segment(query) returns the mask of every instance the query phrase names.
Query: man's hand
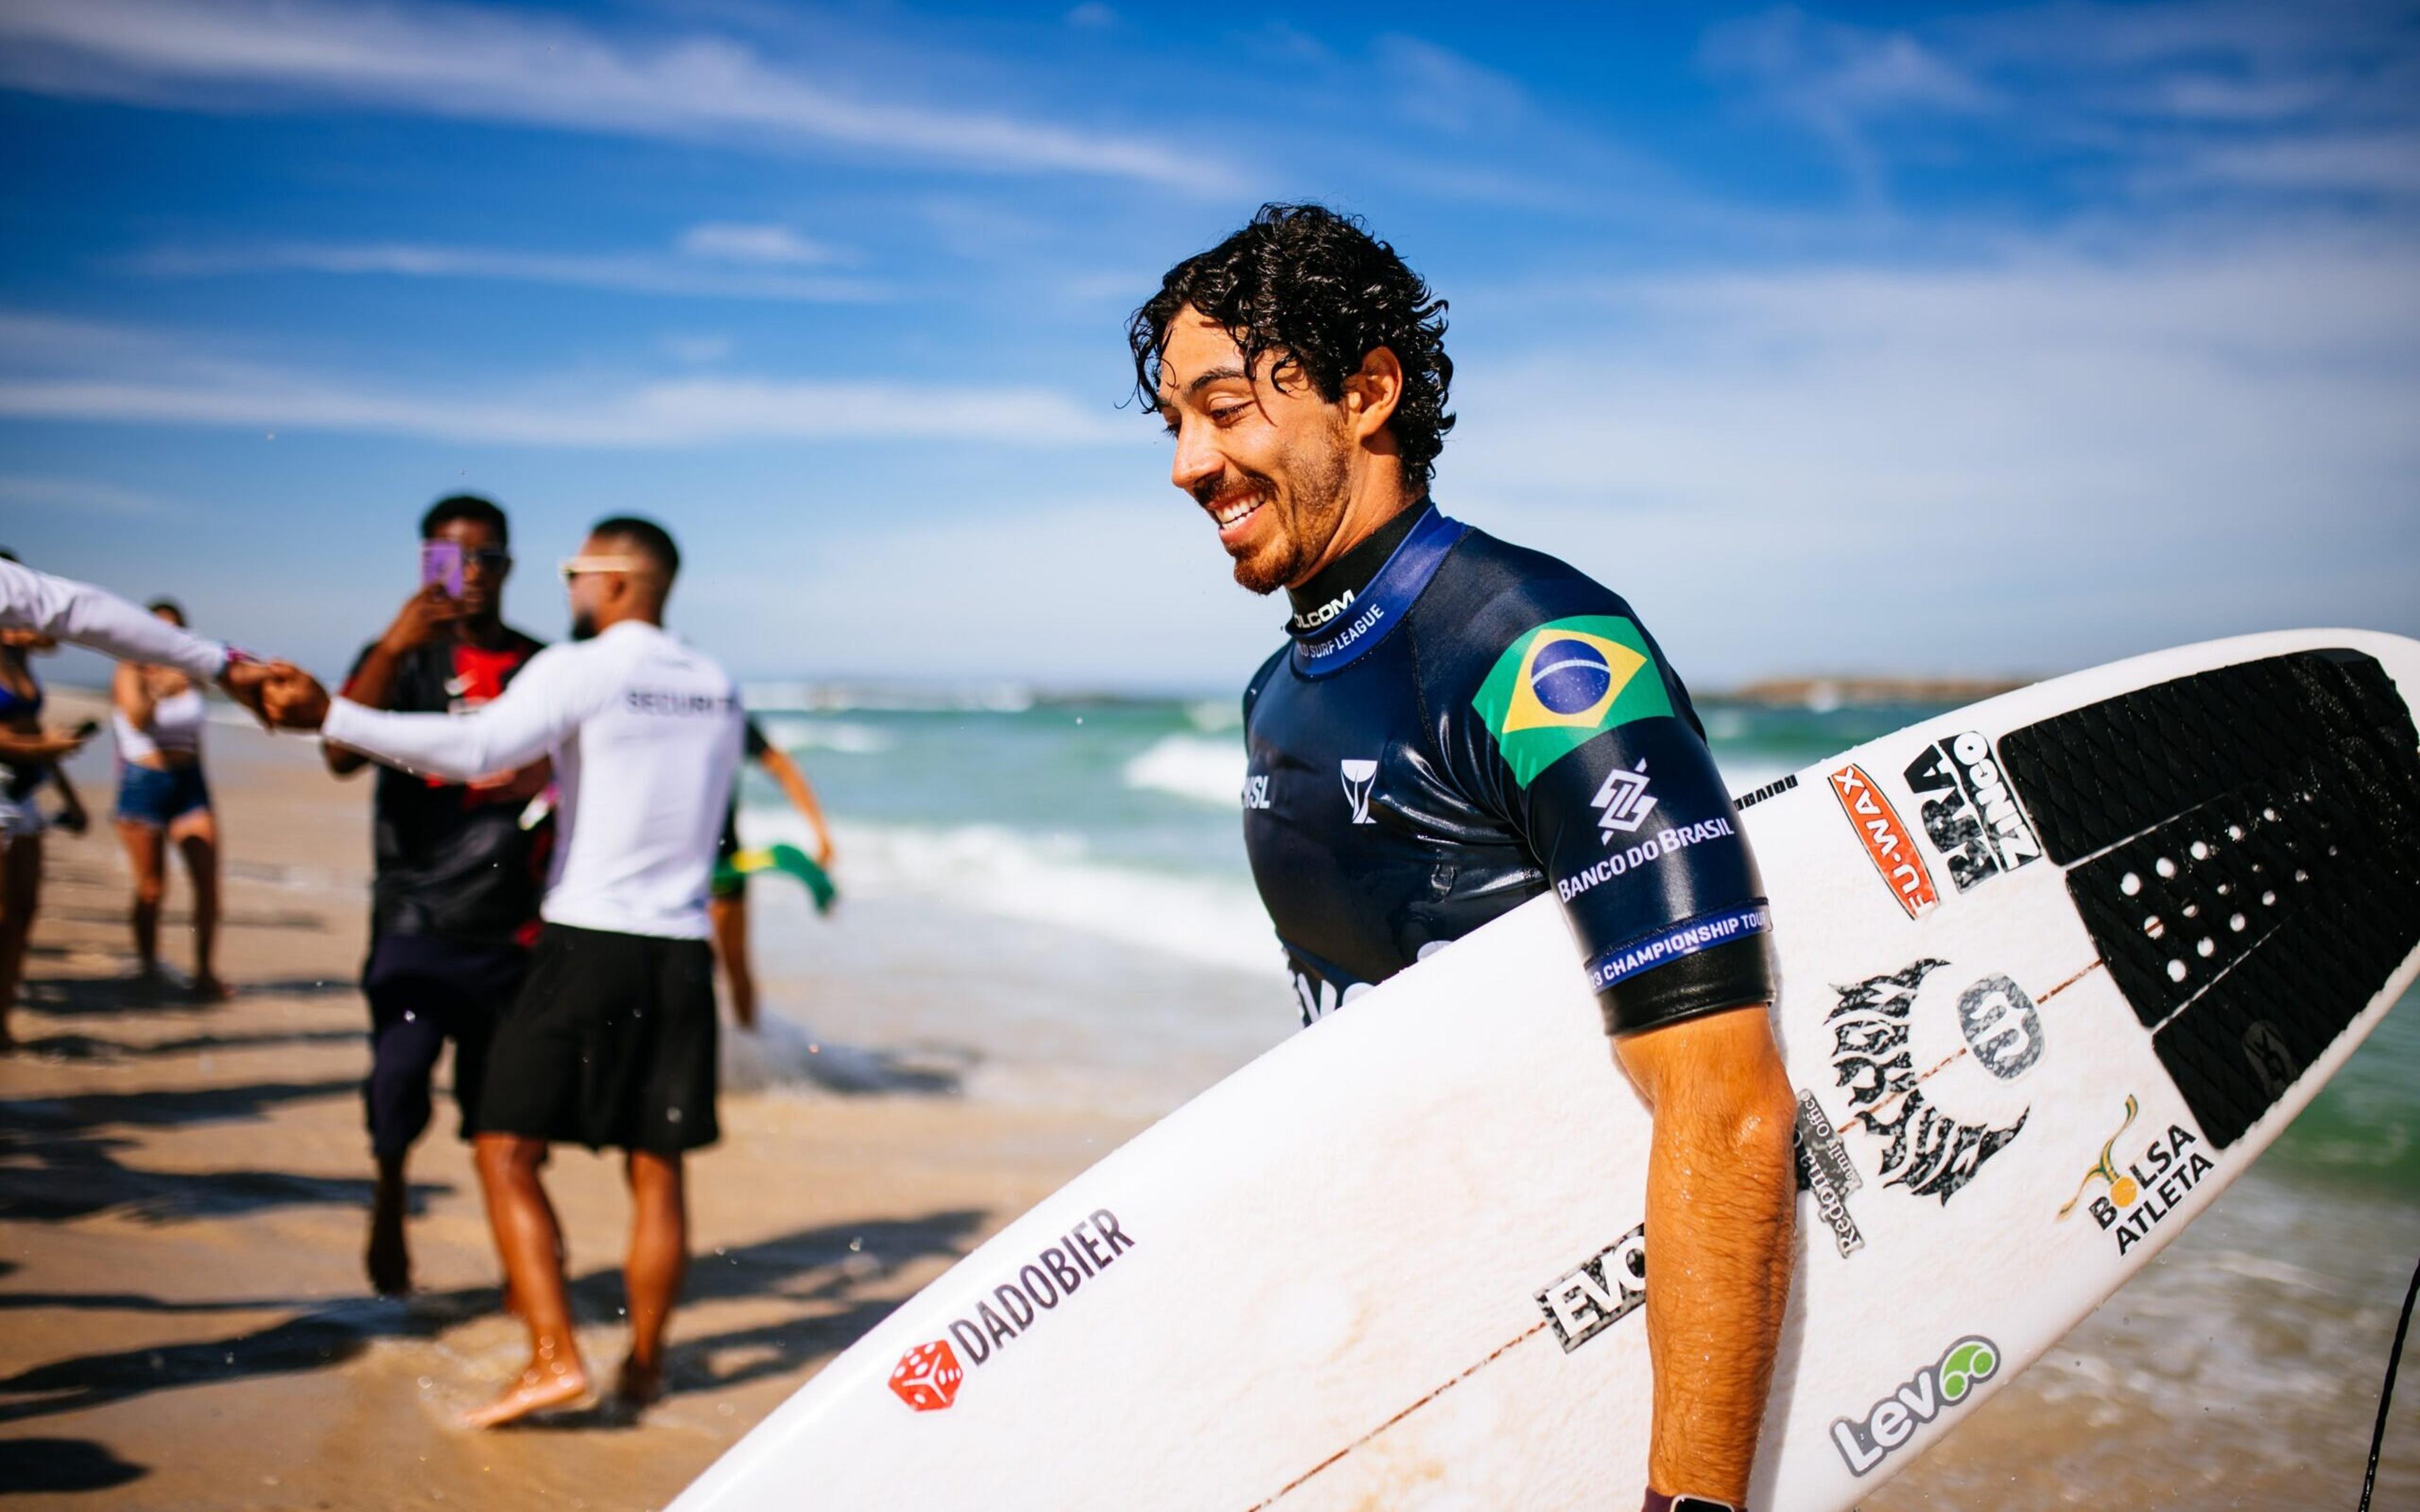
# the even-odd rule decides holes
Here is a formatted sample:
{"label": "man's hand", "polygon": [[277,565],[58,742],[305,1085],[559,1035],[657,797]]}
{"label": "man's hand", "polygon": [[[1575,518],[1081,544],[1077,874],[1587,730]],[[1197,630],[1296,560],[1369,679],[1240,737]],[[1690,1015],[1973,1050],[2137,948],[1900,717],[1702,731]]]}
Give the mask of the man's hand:
{"label": "man's hand", "polygon": [[429,642],[466,612],[461,603],[446,594],[442,584],[427,583],[407,600],[380,640],[380,644],[393,656],[400,656]]}
{"label": "man's hand", "polygon": [[1647,1186],[1646,1238],[1652,1277],[1645,1307],[1652,1373],[1653,1408],[1649,1469],[1651,1489],[1745,1504],[1788,1296],[1794,1254],[1795,1185],[1792,1161],[1797,1107],[1764,1007],[1744,1007],[1671,1024],[1616,1041],[1616,1057],[1652,1107],[1653,1126]]}
{"label": "man's hand", "polygon": [[241,659],[229,661],[220,673],[217,684],[231,699],[245,708],[260,720],[265,728],[274,728],[263,707],[262,697],[274,667],[287,665]]}
{"label": "man's hand", "polygon": [[260,692],[262,716],[270,727],[303,731],[318,731],[326,717],[331,700],[324,687],[307,673],[288,663],[268,663]]}

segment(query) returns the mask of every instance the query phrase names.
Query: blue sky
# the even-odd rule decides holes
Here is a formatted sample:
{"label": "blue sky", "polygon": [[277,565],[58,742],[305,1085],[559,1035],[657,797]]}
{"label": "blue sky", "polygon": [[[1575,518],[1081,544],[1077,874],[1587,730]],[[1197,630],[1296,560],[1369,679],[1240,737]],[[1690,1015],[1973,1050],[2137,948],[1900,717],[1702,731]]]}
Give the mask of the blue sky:
{"label": "blue sky", "polygon": [[1627,594],[1695,684],[1798,671],[2052,671],[2218,634],[2319,623],[2420,632],[2420,7],[2370,5],[1762,8],[1243,8],[347,4],[310,0],[14,0],[0,11],[0,539],[42,566],[187,602],[207,628],[335,670],[411,587],[417,510],[457,487],[491,492],[517,526],[512,618],[550,638],[563,624],[550,566],[598,515],[640,510],[671,525],[690,559],[675,622],[746,675],[1017,676],[1053,685],[1206,689],[1237,685],[1274,640],[1278,610],[1233,587],[1207,523],[1166,484],[1167,442],[1128,406],[1123,319],[1168,267],[1274,198],[1319,198],[1363,214],[1450,299],[1458,412],[1437,491],[1452,513],[1576,562]]}

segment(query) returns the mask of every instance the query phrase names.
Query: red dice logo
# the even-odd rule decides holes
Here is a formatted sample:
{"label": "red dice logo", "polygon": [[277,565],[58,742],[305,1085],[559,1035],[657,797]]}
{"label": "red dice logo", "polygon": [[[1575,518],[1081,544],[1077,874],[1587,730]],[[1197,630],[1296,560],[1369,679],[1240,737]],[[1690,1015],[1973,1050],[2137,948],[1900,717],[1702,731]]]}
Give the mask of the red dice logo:
{"label": "red dice logo", "polygon": [[904,1401],[917,1412],[938,1411],[951,1406],[965,1374],[948,1342],[943,1339],[920,1346],[904,1354],[890,1377],[890,1388]]}

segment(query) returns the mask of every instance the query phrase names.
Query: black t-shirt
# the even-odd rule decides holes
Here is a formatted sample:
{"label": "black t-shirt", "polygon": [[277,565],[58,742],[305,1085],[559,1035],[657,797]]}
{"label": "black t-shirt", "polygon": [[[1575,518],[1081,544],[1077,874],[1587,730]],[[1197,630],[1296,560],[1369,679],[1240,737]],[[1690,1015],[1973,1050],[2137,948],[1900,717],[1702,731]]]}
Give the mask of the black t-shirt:
{"label": "black t-shirt", "polygon": [[[464,785],[446,783],[380,765],[376,776],[372,935],[392,933],[443,937],[482,944],[525,942],[535,926],[553,830],[551,817],[525,830],[520,818],[530,799]],[[494,651],[450,641],[421,646],[400,659],[387,707],[401,713],[448,713],[464,711],[496,698],[544,644],[508,627],[505,645]],[[356,677],[371,648],[365,646],[351,670]]]}
{"label": "black t-shirt", "polygon": [[1763,886],[1684,687],[1621,598],[1558,560],[1505,544],[1422,507],[1373,579],[1297,612],[1291,643],[1261,668],[1244,697],[1249,767],[1243,797],[1247,853],[1295,975],[1305,1022],[1545,890],[1562,899],[1611,1032],[1625,1033],[1773,997],[1774,980]]}

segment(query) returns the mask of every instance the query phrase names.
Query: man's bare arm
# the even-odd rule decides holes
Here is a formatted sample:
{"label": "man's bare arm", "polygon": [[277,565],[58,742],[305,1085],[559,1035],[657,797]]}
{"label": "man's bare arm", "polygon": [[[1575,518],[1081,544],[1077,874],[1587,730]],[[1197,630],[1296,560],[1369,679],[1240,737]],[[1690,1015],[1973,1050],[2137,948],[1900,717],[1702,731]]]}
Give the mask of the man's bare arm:
{"label": "man's bare arm", "polygon": [[1745,1007],[1695,1018],[1617,1040],[1615,1057],[1652,1107],[1654,1122],[1647,1189],[1647,1325],[1653,1377],[1653,1418],[1649,1462],[1649,1487],[1668,1494],[1698,1494],[1745,1504],[1793,1263],[1795,1188],[1792,1163],[1795,1103],[1763,1007]]}
{"label": "man's bare arm", "polygon": [[814,792],[803,773],[790,757],[777,747],[768,746],[760,762],[782,788],[793,805],[809,822],[817,836],[817,864],[827,867],[831,864],[834,847],[829,825]]}
{"label": "man's bare arm", "polygon": [[[391,709],[396,681],[404,656],[431,640],[460,612],[458,605],[445,595],[442,585],[425,584],[405,605],[380,640],[373,644],[342,691],[346,698],[369,709]],[[333,774],[345,778],[371,764],[370,758],[341,747],[324,746],[322,758]]]}

